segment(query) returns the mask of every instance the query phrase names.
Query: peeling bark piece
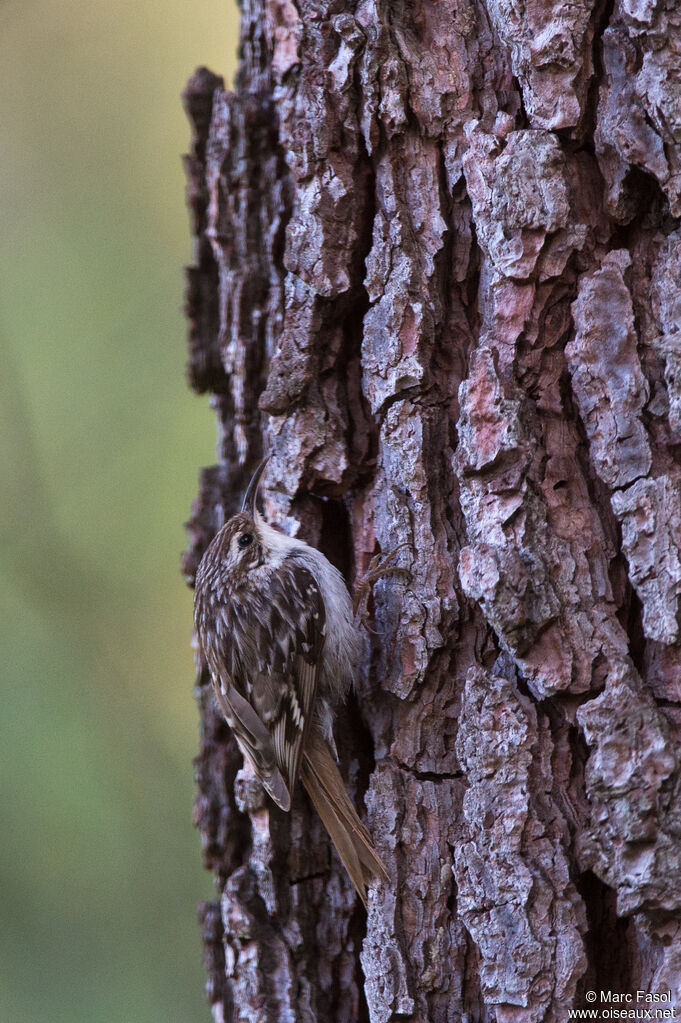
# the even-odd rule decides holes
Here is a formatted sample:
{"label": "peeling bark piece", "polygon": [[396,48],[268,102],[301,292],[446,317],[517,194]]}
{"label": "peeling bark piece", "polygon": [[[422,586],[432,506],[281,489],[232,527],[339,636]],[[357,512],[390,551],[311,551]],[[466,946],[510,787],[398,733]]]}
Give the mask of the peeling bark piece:
{"label": "peeling bark piece", "polygon": [[[644,635],[664,643],[675,643],[679,637],[679,597],[681,593],[681,489],[676,476],[649,477],[653,457],[641,414],[650,392],[639,362],[631,296],[622,274],[630,262],[627,251],[610,252],[599,270],[580,279],[579,295],[573,306],[576,328],[575,338],[565,347],[574,389],[590,441],[592,461],[601,479],[614,491],[611,498],[612,508],[622,525],[622,541],[629,567],[629,576],[643,604]],[[672,287],[659,303],[663,323],[669,326],[673,314],[675,293]]]}
{"label": "peeling bark piece", "polygon": [[[367,981],[365,990],[372,1023],[387,1023],[404,1017],[453,1023],[463,1015],[463,984],[465,933],[461,922],[453,912],[452,848],[456,842],[463,788],[461,780],[444,778],[436,781],[421,779],[387,764],[375,772],[366,799],[372,828],[383,836],[387,847],[379,849],[396,881],[391,887],[380,885],[370,899],[368,924],[361,959]],[[400,852],[409,848],[410,874],[408,884],[399,876]]]}
{"label": "peeling bark piece", "polygon": [[[359,357],[355,353],[349,358],[344,316],[334,304],[322,298],[299,278],[289,273],[284,286],[284,326],[269,364],[267,384],[259,399],[259,408],[270,415],[269,425],[272,435],[281,439],[282,458],[287,460],[287,482],[278,490],[293,496],[304,473],[311,475],[317,487],[330,497],[356,479],[357,461],[365,455],[368,444],[368,430],[364,412],[356,394],[359,390]],[[289,514],[290,502],[280,502],[279,514]]]}
{"label": "peeling bark piece", "polygon": [[[210,239],[219,272],[219,345],[223,366],[228,376],[232,407],[231,426],[239,460],[244,462],[248,450],[257,449],[258,406],[249,399],[253,390],[259,390],[264,353],[271,348],[271,336],[280,326],[281,286],[278,266],[270,257],[278,243],[282,213],[286,208],[286,185],[280,178],[281,168],[275,147],[276,119],[272,104],[257,96],[240,96],[225,92],[216,92],[206,154],[206,183],[209,197],[205,236]],[[253,211],[257,196],[268,195],[268,204],[254,217]]]}
{"label": "peeling bark piece", "polygon": [[[519,694],[513,682],[475,669],[468,672],[462,702],[457,752],[469,785],[463,800],[463,833],[456,848],[454,869],[461,915],[481,954],[481,987],[486,1004],[495,1007],[498,1020],[514,1019],[534,1023],[563,1020],[587,965],[581,935],[586,929],[584,907],[571,881],[565,846],[568,834],[564,821],[546,793],[550,773],[551,739],[546,729],[540,732],[533,704]],[[541,785],[537,785],[534,774],[541,774]]]}
{"label": "peeling bark piece", "polygon": [[[438,148],[432,140],[413,139],[396,142],[376,169],[377,209],[373,226],[372,248],[367,257],[365,287],[372,303],[363,320],[362,365],[365,394],[374,413],[397,394],[423,386],[429,356],[442,312],[436,257],[443,248],[447,224],[443,217]],[[418,236],[419,245],[412,243]]]}
{"label": "peeling bark piece", "polygon": [[302,25],[298,11],[292,0],[271,0],[265,6],[265,29],[272,55],[271,66],[278,82],[300,62],[299,49],[302,33]]}
{"label": "peeling bark piece", "polygon": [[291,87],[280,86],[277,97],[281,118],[281,143],[296,184],[292,213],[286,229],[285,268],[305,281],[316,294],[329,298],[338,297],[351,290],[356,272],[356,247],[365,230],[366,205],[365,169],[360,151],[359,123],[353,97],[355,67],[365,43],[364,36],[351,14],[344,13],[322,18],[312,2],[301,6],[303,28],[302,51],[309,57],[312,49],[316,58],[301,61],[299,77]]}
{"label": "peeling bark piece", "polygon": [[282,936],[267,918],[267,913],[258,893],[254,879],[247,867],[241,867],[230,877],[222,897],[222,915],[226,938],[225,948],[226,974],[231,983],[234,1002],[242,1023],[261,1023],[265,1020],[280,1020],[288,1016],[292,1019],[312,1019],[312,1011],[305,991],[298,991],[291,955]]}
{"label": "peeling bark piece", "polygon": [[661,335],[653,338],[652,345],[664,359],[664,374],[667,390],[669,409],[669,422],[673,431],[681,435],[681,232],[677,230],[666,239],[662,246],[652,271],[653,303],[662,331]]}
{"label": "peeling bark piece", "polygon": [[582,706],[577,715],[591,750],[586,769],[586,790],[591,806],[590,819],[583,835],[583,850],[586,860],[606,882],[616,890],[618,914],[644,911],[650,921],[681,909],[681,851],[678,840],[681,827],[680,777],[674,742],[669,724],[643,689],[633,667],[629,664],[611,673],[603,694]]}
{"label": "peeling bark piece", "polygon": [[622,26],[607,29],[603,36],[603,58],[605,77],[600,89],[596,129],[594,137],[600,168],[607,185],[606,203],[612,216],[621,223],[629,223],[637,207],[637,202],[629,187],[627,178],[632,167],[639,167],[649,172],[659,180],[666,180],[668,173],[662,142],[646,119],[636,92],[637,47]]}
{"label": "peeling bark piece", "polygon": [[374,153],[379,142],[382,129],[390,140],[405,131],[408,121],[406,97],[408,90],[408,71],[396,48],[391,34],[388,0],[360,0],[357,9],[357,20],[366,38],[366,46],[360,65],[360,116],[364,141],[368,153]]}
{"label": "peeling bark piece", "polygon": [[279,292],[279,331],[266,346],[270,359],[266,385],[255,404],[269,415],[267,429],[286,461],[278,508],[279,521],[290,514],[290,505],[302,478],[324,496],[335,497],[352,485],[369,443],[369,430],[360,399],[358,343],[361,309],[367,304],[361,281],[367,231],[368,171],[361,143],[355,95],[356,66],[365,45],[364,34],[350,13],[325,10],[311,0],[295,7],[281,1],[266,8],[266,21],[273,52],[278,133],[273,145],[280,160],[281,198],[291,202],[279,214],[276,252],[272,246],[271,261],[281,273],[283,287]]}
{"label": "peeling bark piece", "polygon": [[[479,113],[478,94],[484,89],[483,66],[487,61],[488,85],[500,91],[511,88],[511,67],[507,54],[500,48],[489,62],[493,41],[491,28],[483,12],[470,0],[440,0],[435,4],[427,3],[415,5],[397,30],[379,36],[374,25],[368,23],[369,12],[380,5],[387,12],[390,0],[381,4],[362,3],[364,29],[370,40],[364,63],[362,82],[368,84],[369,71],[376,74],[393,46],[401,72],[402,93],[408,97],[410,107],[425,134],[433,138],[460,137],[463,124]],[[453,169],[458,164],[458,173],[453,171],[453,182],[460,176],[460,153],[447,163]],[[375,103],[374,114],[379,111]],[[391,126],[396,122],[393,114]]]}
{"label": "peeling bark piece", "polygon": [[656,700],[664,700],[668,703],[681,703],[681,647],[677,644],[670,646],[666,644],[649,641],[646,645],[644,660],[641,671],[642,676]]}
{"label": "peeling bark piece", "polygon": [[[476,601],[504,647],[510,652],[534,692],[543,697],[561,691],[582,692],[601,683],[599,665],[626,655],[626,639],[615,617],[609,585],[599,581],[591,566],[603,553],[584,549],[583,543],[568,544],[549,530],[546,505],[533,478],[538,447],[530,409],[518,398],[508,396],[490,351],[478,348],[473,358],[469,378],[460,387],[461,417],[458,425],[460,442],[456,462],[470,546],[461,550],[459,576],[465,595]],[[607,578],[607,566],[603,566],[602,579]]]}
{"label": "peeling bark piece", "polygon": [[647,992],[671,992],[671,1005],[678,1009],[681,1004],[681,924],[678,919],[658,920],[653,924],[642,915],[634,917],[638,928],[638,942],[644,967],[641,986]]}
{"label": "peeling bark piece", "polygon": [[640,417],[649,395],[648,385],[640,366],[631,295],[622,275],[631,262],[628,250],[617,250],[606,255],[600,269],[580,277],[578,296],[572,307],[575,324],[575,337],[565,348],[573,389],[590,443],[591,458],[598,476],[611,488],[623,487],[649,472],[652,460],[647,434]]}
{"label": "peeling bark piece", "polygon": [[[288,1019],[314,1021],[329,1017],[338,998],[340,1007],[333,1018],[342,1023],[350,1023],[357,1018],[358,991],[355,973],[357,949],[350,925],[354,901],[351,889],[337,871],[328,874],[318,821],[310,825],[309,811],[296,809],[283,822],[279,814],[258,807],[262,794],[255,801],[255,812],[250,806],[253,844],[250,864],[236,868],[225,883],[221,901],[225,948],[225,976],[239,1019],[260,1023],[273,1023]],[[283,879],[276,874],[274,848],[291,844],[290,856]],[[336,908],[334,916],[325,916],[323,908],[330,903]],[[308,982],[299,983],[299,971],[303,971]]]}
{"label": "peeling bark piece", "polygon": [[581,0],[567,5],[558,0],[527,2],[520,0],[484,0],[487,10],[499,36],[511,50],[513,72],[520,81],[525,109],[533,127],[556,130],[575,127],[582,117],[588,84],[592,73],[591,45],[593,36],[593,27],[590,18],[594,5],[593,0]]}
{"label": "peeling bark piece", "polygon": [[259,408],[273,415],[284,415],[305,398],[308,389],[313,380],[317,362],[317,351],[313,344],[322,331],[322,311],[316,297],[306,285],[292,276],[288,276],[285,283],[285,299],[286,315],[284,329],[277,341],[277,346],[270,361],[267,385],[259,400]]}
{"label": "peeling bark piece", "polygon": [[572,251],[585,243],[586,225],[572,225],[565,159],[557,138],[550,131],[524,130],[510,133],[502,151],[499,140],[475,127],[469,127],[469,148],[464,157],[463,164],[477,232],[481,245],[500,275],[520,279],[528,279],[538,266],[540,280],[561,273]]}
{"label": "peeling bark piece", "polygon": [[604,81],[600,91],[595,140],[600,166],[608,187],[606,199],[611,214],[622,223],[630,222],[639,205],[635,189],[629,187],[629,173],[632,168],[640,168],[655,179],[668,199],[672,216],[681,214],[681,159],[679,155],[681,136],[681,104],[670,82],[679,77],[678,43],[681,36],[679,13],[660,5],[642,12],[640,5],[623,10],[625,24],[615,24],[603,34]]}
{"label": "peeling bark piece", "polygon": [[677,477],[661,476],[656,478],[638,480],[628,490],[612,494],[612,506],[622,526],[622,542],[629,566],[629,576],[643,604],[643,625],[645,636],[670,645],[678,641],[681,591],[681,483]]}
{"label": "peeling bark piece", "polygon": [[518,552],[481,543],[462,549],[459,573],[462,586],[468,597],[479,602],[489,623],[520,659],[529,652],[544,627],[556,619],[560,608],[558,597],[549,589],[546,570],[540,559],[529,556],[524,559]]}
{"label": "peeling bark piece", "polygon": [[[386,687],[402,699],[412,699],[427,673],[433,657],[442,646],[458,611],[443,531],[438,528],[438,517],[443,513],[442,496],[434,490],[428,454],[436,450],[436,440],[443,427],[442,414],[436,410],[415,409],[409,401],[398,401],[389,408],[381,432],[381,458],[375,491],[374,528],[376,538],[382,550],[387,551],[394,547],[396,535],[407,539],[419,555],[408,564],[408,575],[398,574],[376,585],[377,613],[376,618],[379,631],[393,636],[391,645],[381,645],[381,673]],[[383,606],[381,595],[386,587],[401,599],[391,601],[390,611]],[[394,619],[399,608],[399,620]]]}
{"label": "peeling bark piece", "polygon": [[288,271],[300,277],[318,294],[328,298],[339,296],[349,290],[351,283],[352,252],[358,240],[364,213],[355,186],[353,166],[337,157],[317,176],[297,188],[294,209],[287,227],[287,241],[284,265]]}
{"label": "peeling bark piece", "polygon": [[216,902],[203,902],[198,905],[198,915],[203,941],[203,962],[207,975],[206,991],[215,1023],[223,1023],[232,1018],[234,1008],[225,970],[224,931],[222,922],[220,904]]}

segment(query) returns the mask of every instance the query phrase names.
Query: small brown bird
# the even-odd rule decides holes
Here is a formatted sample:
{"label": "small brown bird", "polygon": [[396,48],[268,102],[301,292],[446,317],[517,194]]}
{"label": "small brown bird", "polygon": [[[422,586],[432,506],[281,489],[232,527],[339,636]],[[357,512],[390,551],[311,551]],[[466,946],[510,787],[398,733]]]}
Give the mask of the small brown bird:
{"label": "small brown bird", "polygon": [[374,878],[389,878],[345,789],[334,755],[333,710],[346,694],[356,674],[360,646],[350,595],[341,575],[319,551],[270,527],[255,508],[260,482],[268,457],[255,470],[240,510],[219,531],[201,559],[195,582],[194,619],[199,642],[211,674],[217,701],[243,753],[270,796],[282,810],[290,810],[293,791],[299,775],[365,906],[367,884]]}

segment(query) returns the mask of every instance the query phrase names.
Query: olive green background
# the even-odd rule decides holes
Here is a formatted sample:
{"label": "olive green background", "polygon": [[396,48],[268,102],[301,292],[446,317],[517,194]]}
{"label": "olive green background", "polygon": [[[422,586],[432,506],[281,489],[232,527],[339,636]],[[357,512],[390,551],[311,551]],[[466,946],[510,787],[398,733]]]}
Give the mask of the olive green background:
{"label": "olive green background", "polygon": [[186,388],[182,266],[192,260],[180,154],[188,148],[189,134],[179,95],[193,68],[202,62],[232,81],[238,16],[231,0],[4,0],[0,5],[0,346],[0,495],[1,515],[0,636],[3,684],[0,711],[0,1019],[6,1023],[180,1023],[208,1020],[195,903],[214,894],[191,820],[199,717],[192,697],[191,596],[180,574],[179,561],[199,467],[214,461],[215,429],[207,398],[196,397]]}

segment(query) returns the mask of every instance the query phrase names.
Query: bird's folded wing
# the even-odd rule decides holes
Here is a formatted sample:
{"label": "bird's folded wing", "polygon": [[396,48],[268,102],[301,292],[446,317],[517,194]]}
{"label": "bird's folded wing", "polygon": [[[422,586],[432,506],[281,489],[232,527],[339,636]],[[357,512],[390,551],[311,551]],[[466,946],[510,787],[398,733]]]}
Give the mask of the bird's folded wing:
{"label": "bird's folded wing", "polygon": [[291,799],[289,789],[278,766],[271,735],[250,703],[238,691],[232,684],[214,683],[218,705],[231,727],[244,756],[248,759],[266,790],[283,810],[289,811],[291,804]]}
{"label": "bird's folded wing", "polygon": [[227,602],[218,612],[222,619],[220,652],[208,649],[208,657],[218,702],[240,745],[266,789],[282,809],[290,809],[292,793],[299,775],[305,740],[311,727],[325,636],[326,616],[321,592],[311,572],[292,557],[287,557],[269,577],[266,592],[253,590],[238,606]]}
{"label": "bird's folded wing", "polygon": [[267,604],[259,625],[259,649],[265,653],[259,671],[251,674],[249,679],[250,699],[270,730],[276,762],[284,777],[291,794],[299,775],[304,745],[312,723],[325,634],[325,608],[319,587],[309,570],[291,557],[285,559],[270,581]]}

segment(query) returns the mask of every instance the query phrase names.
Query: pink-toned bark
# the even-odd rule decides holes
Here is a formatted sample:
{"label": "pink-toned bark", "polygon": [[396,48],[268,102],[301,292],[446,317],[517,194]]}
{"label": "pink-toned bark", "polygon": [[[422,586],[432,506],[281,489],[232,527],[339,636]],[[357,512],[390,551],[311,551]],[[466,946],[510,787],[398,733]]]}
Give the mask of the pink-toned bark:
{"label": "pink-toned bark", "polygon": [[197,255],[189,274],[190,382],[212,396],[219,424],[219,464],[203,472],[184,565],[189,582],[217,525],[232,512],[263,448],[273,451],[265,482],[268,513],[278,524],[320,546],[352,582],[376,552],[402,544],[398,572],[376,584],[358,692],[338,718],[341,767],[393,879],[371,896],[367,918],[301,791],[289,816],[278,811],[246,773],[200,669],[197,691],[202,719],[196,819],[220,898],[201,909],[210,997],[215,1020],[559,1022],[592,989],[670,991],[681,1009],[681,618],[681,261],[678,66],[680,16],[654,0],[566,4],[486,0],[324,0],[243,0],[240,71],[233,93],[205,69],[194,74],[185,96],[195,135],[187,165]]}

